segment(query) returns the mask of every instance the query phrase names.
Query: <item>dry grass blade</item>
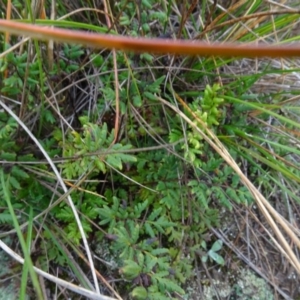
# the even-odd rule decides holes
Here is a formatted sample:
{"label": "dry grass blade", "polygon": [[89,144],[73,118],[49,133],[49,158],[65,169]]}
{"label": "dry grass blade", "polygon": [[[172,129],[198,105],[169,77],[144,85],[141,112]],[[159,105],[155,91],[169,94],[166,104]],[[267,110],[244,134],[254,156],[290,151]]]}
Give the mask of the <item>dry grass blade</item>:
{"label": "dry grass blade", "polygon": [[[48,58],[48,62],[49,70],[52,70],[53,66],[54,54],[53,56],[54,48],[54,41],[52,40],[51,39],[48,43],[47,48]],[[51,17],[50,15],[51,20],[54,20],[55,18],[55,1],[53,0],[51,2]]]}
{"label": "dry grass blade", "polygon": [[12,52],[24,44],[31,39],[29,38],[25,38],[23,39],[19,42],[12,46],[8,49],[7,50],[2,52],[1,54],[0,52],[0,59],[2,59],[4,57],[8,54]]}
{"label": "dry grass blade", "polygon": [[[239,176],[244,185],[248,188],[255,200],[260,210],[263,214],[271,227],[274,231],[282,246],[286,253],[283,253],[294,267],[300,275],[300,263],[293,251],[285,239],[283,234],[276,224],[274,220],[276,220],[284,229],[288,235],[293,241],[297,246],[300,250],[300,242],[298,238],[283,219],[268,202],[262,194],[258,190],[243,173],[237,164],[223,145],[217,137],[212,131],[208,129],[205,123],[196,116],[180,97],[176,96],[177,100],[187,109],[205,130],[208,135],[203,131],[190,119],[177,108],[164,99],[158,97],[159,101],[166,105],[172,109],[200,134],[225,161],[230,165]],[[271,217],[270,212],[272,215]]]}
{"label": "dry grass blade", "polygon": [[216,30],[229,25],[235,24],[241,21],[244,21],[261,17],[272,16],[282,14],[300,14],[300,10],[283,10],[279,11],[275,11],[261,12],[249,15],[247,15],[227,21],[225,21],[222,23],[212,26],[214,25],[209,25],[205,30],[198,35],[197,34],[196,39],[200,39],[206,34],[209,32]]}
{"label": "dry grass blade", "polygon": [[282,290],[278,287],[278,285],[272,283],[264,273],[258,268],[256,266],[251,260],[247,259],[247,258],[233,243],[229,241],[225,234],[222,231],[211,228],[212,232],[228,246],[237,256],[238,257],[242,260],[251,268],[258,274],[272,285],[280,295],[286,299],[291,300],[291,298]]}
{"label": "dry grass blade", "polygon": [[[65,193],[69,192],[57,169],[50,157],[36,138],[22,121],[13,113],[9,107],[5,105],[2,101],[0,101],[0,105],[12,116],[25,131],[31,138],[39,148],[47,160],[54,172],[59,182]],[[70,196],[68,194],[67,199],[68,203],[70,206],[72,210],[81,234],[82,238],[88,258],[91,267],[91,271],[95,280],[95,284],[96,290],[99,294],[100,293],[97,278],[91,253],[87,240],[81,221],[80,221],[78,213],[74,204]]]}
{"label": "dry grass blade", "polygon": [[[88,297],[88,299],[103,300],[116,300],[115,298],[107,297],[94,292],[75,285],[47,273],[36,267],[34,267],[34,269],[38,274],[51,281],[66,288],[75,292],[83,296]],[[23,264],[24,264],[24,259],[21,257],[16,253],[9,248],[5,243],[0,240],[0,246],[5,252],[18,261]]]}

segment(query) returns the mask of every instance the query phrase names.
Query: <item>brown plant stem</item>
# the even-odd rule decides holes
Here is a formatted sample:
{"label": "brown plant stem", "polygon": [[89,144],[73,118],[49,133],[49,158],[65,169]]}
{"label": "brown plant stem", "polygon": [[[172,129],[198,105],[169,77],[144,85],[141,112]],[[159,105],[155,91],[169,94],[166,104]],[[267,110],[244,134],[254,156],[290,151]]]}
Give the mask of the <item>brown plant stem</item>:
{"label": "brown plant stem", "polygon": [[25,35],[42,40],[54,40],[62,42],[81,44],[97,48],[106,48],[126,51],[156,53],[170,53],[182,55],[188,55],[234,57],[300,57],[300,44],[273,45],[259,44],[217,43],[207,43],[199,41],[174,40],[168,39],[157,39],[137,38],[91,33],[87,32],[45,27],[19,23],[15,21],[0,20],[0,31],[7,32],[16,35]]}

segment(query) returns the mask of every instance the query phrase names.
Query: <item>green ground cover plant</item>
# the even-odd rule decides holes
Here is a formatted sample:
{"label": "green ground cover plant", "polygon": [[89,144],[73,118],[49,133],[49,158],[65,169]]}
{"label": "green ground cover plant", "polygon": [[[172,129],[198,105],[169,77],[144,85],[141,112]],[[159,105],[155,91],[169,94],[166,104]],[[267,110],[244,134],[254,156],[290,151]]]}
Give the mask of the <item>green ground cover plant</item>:
{"label": "green ground cover plant", "polygon": [[[255,212],[255,194],[236,171],[238,167],[278,211],[281,217],[286,219],[292,231],[297,233],[296,213],[299,208],[299,130],[298,103],[299,87],[296,81],[299,70],[297,60],[257,60],[211,57],[185,57],[163,54],[116,52],[60,43],[41,42],[10,37],[9,43],[0,35],[1,52],[9,51],[0,57],[0,96],[3,109],[0,113],[0,209],[1,238],[8,237],[16,241],[10,248],[26,259],[22,269],[10,270],[13,275],[19,274],[20,290],[17,297],[43,299],[76,297],[76,293],[94,299],[192,299],[189,293],[191,282],[197,282],[197,292],[201,294],[201,286],[208,286],[204,277],[213,278],[212,268],[226,274],[234,274],[233,262],[239,269],[241,256],[232,256],[232,252],[237,253],[239,236],[244,238],[242,227],[235,235],[235,244],[215,234],[213,230],[225,231],[232,226],[230,218],[244,220],[243,213],[253,212],[257,220],[245,226],[251,231],[258,225],[266,251],[280,253],[261,213]],[[12,1],[13,18],[23,22],[129,36],[191,39],[200,36],[210,41],[235,41],[248,42],[260,40],[283,43],[297,41],[300,35],[292,29],[298,26],[299,14],[293,13],[262,1],[239,1],[235,3],[196,1],[122,1],[116,2],[78,1],[36,2]],[[296,290],[286,292],[270,278],[275,277],[275,266],[259,274],[272,286],[275,295],[290,299],[300,295]],[[230,164],[210,145],[219,141],[235,163]],[[47,19],[40,18],[40,10],[34,10],[37,4],[44,5]],[[41,273],[37,276],[34,266],[51,276],[41,281]],[[2,1],[0,7],[3,16],[6,12],[8,2]],[[233,275],[229,284],[241,292]],[[262,250],[247,239],[247,248]],[[297,5],[291,1],[286,4],[292,11]],[[296,262],[290,259],[293,269],[297,270]],[[252,252],[246,261],[250,265]],[[298,240],[293,240],[296,250]],[[295,282],[299,278],[295,270]],[[241,23],[231,21],[238,18]]]}

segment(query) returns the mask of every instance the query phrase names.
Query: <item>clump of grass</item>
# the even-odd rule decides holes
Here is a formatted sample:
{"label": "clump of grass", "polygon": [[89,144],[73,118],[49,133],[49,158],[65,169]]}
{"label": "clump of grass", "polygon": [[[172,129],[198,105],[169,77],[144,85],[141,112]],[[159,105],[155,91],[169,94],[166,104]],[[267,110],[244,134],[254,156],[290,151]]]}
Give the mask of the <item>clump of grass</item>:
{"label": "clump of grass", "polygon": [[[241,259],[272,285],[277,292],[286,296],[274,279],[279,266],[270,267],[272,257],[258,254],[270,249],[299,271],[298,261],[293,252],[299,244],[294,215],[298,208],[297,188],[299,180],[297,95],[299,87],[293,84],[298,68],[296,60],[256,60],[213,57],[191,57],[113,52],[63,44],[54,45],[24,40],[17,49],[2,43],[3,49],[9,52],[1,62],[2,81],[1,104],[5,111],[0,114],[0,155],[3,163],[1,193],[8,204],[3,202],[0,220],[3,226],[13,226],[15,230],[5,229],[1,236],[18,232],[26,262],[22,276],[21,295],[25,296],[28,273],[40,298],[48,298],[44,291],[49,288],[52,295],[62,293],[61,285],[70,289],[64,295],[71,298],[76,293],[97,299],[108,299],[99,293],[120,299],[126,297],[137,299],[167,299],[184,296],[188,281],[197,281],[201,293],[201,273],[211,279],[215,276],[211,269],[218,267],[224,272],[233,267],[230,261],[235,260],[235,269],[244,267],[237,259]],[[229,6],[203,1],[201,7],[195,0],[190,3],[148,1],[120,1],[116,3],[105,1],[102,8],[90,2],[69,4],[59,1],[56,8],[45,5],[46,11],[52,10],[51,20],[37,19],[35,23],[90,31],[148,37],[167,36],[184,39],[201,38],[212,41],[287,43],[299,38],[291,29],[299,21],[292,4],[288,9],[272,3],[244,1]],[[289,245],[274,220],[286,231],[295,244],[294,249]],[[22,22],[32,22],[35,18],[28,4]],[[102,257],[95,257],[99,244],[103,246]],[[226,232],[225,227],[239,227],[239,232]],[[35,271],[56,284],[36,278]],[[66,281],[53,276],[55,267]],[[229,220],[224,215],[236,217],[236,224]],[[22,231],[27,230],[27,239],[22,241]],[[20,18],[15,6],[13,18]],[[247,257],[241,252],[246,244]],[[251,256],[256,256],[256,263],[251,262]],[[254,231],[258,225],[260,236]],[[270,235],[270,227],[277,237]],[[68,284],[72,279],[77,286]],[[18,42],[11,37],[11,44]],[[30,255],[35,258],[32,265]]]}

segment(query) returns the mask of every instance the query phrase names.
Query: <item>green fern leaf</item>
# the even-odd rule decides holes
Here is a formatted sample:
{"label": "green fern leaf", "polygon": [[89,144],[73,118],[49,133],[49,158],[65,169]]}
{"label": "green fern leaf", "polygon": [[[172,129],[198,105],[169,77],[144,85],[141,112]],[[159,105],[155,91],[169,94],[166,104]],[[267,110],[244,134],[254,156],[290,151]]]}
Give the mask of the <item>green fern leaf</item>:
{"label": "green fern leaf", "polygon": [[144,225],[145,229],[144,227],[146,233],[149,234],[150,237],[153,238],[155,237],[155,234],[153,229],[149,222],[146,221]]}
{"label": "green fern leaf", "polygon": [[[15,161],[16,159],[16,153],[2,152],[0,155],[0,159],[8,161]],[[0,144],[2,143],[0,140]]]}
{"label": "green fern leaf", "polygon": [[147,253],[145,260],[145,269],[147,272],[151,272],[156,265],[157,263],[157,259],[154,255],[154,258],[151,254],[151,256]]}
{"label": "green fern leaf", "polygon": [[21,187],[18,180],[14,177],[13,176],[9,176],[9,182],[13,188],[20,190],[21,188]]}
{"label": "green fern leaf", "polygon": [[106,162],[112,166],[120,170],[122,170],[123,164],[122,166],[122,162],[120,156],[116,154],[117,155],[113,154],[110,154],[106,156]]}
{"label": "green fern leaf", "polygon": [[139,203],[134,207],[135,215],[136,218],[139,218],[144,210],[148,207],[148,202],[147,200],[141,203]]}
{"label": "green fern leaf", "polygon": [[158,248],[151,251],[151,253],[152,255],[157,256],[161,255],[162,254],[168,254],[169,252],[170,251],[166,248]]}
{"label": "green fern leaf", "polygon": [[135,287],[131,293],[131,296],[135,299],[139,300],[143,300],[147,299],[148,292],[147,291],[144,287],[140,286],[136,287]]}
{"label": "green fern leaf", "polygon": [[132,244],[136,244],[138,240],[140,231],[140,228],[138,224],[136,224],[136,225],[132,232],[131,233],[131,242]]}
{"label": "green fern leaf", "polygon": [[100,215],[101,221],[100,220],[99,225],[103,225],[108,223],[112,221],[114,219],[115,215],[114,211],[107,206],[106,205],[102,208],[97,208],[95,209],[98,213]]}
{"label": "green fern leaf", "polygon": [[152,213],[148,216],[147,220],[152,221],[153,221],[158,217],[162,210],[162,207],[160,207],[152,211]]}
{"label": "green fern leaf", "polygon": [[1,214],[0,212],[0,223],[5,224],[12,224],[13,222],[13,220],[11,214],[6,212],[2,212]]}
{"label": "green fern leaf", "polygon": [[106,165],[102,162],[104,161],[99,160],[101,159],[97,157],[94,158],[95,165],[98,169],[100,171],[104,173],[105,175],[106,171]]}
{"label": "green fern leaf", "polygon": [[12,171],[11,169],[11,174],[21,179],[25,179],[29,178],[29,175],[18,167],[17,166],[13,166]]}
{"label": "green fern leaf", "polygon": [[142,267],[140,266],[135,262],[131,260],[125,260],[124,262],[125,266],[120,269],[120,273],[123,274],[126,279],[131,280],[135,279],[141,273],[142,269]]}
{"label": "green fern leaf", "polygon": [[141,266],[145,265],[144,264],[145,257],[144,256],[140,251],[136,256],[137,256],[138,264]]}
{"label": "green fern leaf", "polygon": [[169,291],[173,291],[183,295],[185,293],[183,289],[178,286],[175,282],[171,280],[166,278],[158,277],[155,276],[160,286],[162,286],[164,290],[165,289]]}

